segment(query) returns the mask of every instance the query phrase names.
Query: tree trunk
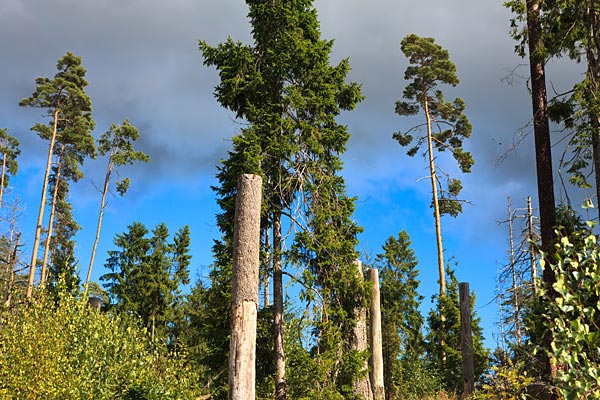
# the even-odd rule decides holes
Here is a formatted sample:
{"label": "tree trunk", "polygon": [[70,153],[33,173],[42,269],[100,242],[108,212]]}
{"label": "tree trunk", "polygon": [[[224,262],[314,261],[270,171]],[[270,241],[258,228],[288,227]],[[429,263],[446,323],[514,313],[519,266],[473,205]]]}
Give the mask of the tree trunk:
{"label": "tree trunk", "polygon": [[58,198],[58,192],[60,183],[60,179],[65,147],[64,142],[62,145],[58,163],[57,166],[57,170],[55,180],[55,185],[53,193],[53,197],[51,205],[51,210],[48,224],[47,235],[44,247],[44,253],[42,263],[42,267],[40,280],[39,287],[42,288],[44,287],[48,275],[47,270],[48,257],[50,249],[51,240],[53,232],[53,223],[55,215],[56,206]]}
{"label": "tree trunk", "polygon": [[260,254],[260,227],[262,184],[262,177],[254,175],[244,174],[239,177],[236,200],[233,247],[233,270],[231,299],[232,313],[229,364],[229,400],[249,400],[255,398],[255,382],[256,372],[255,368],[256,352],[256,329],[258,302],[258,289]]}
{"label": "tree trunk", "polygon": [[538,292],[538,282],[537,259],[535,247],[534,240],[535,233],[533,223],[533,216],[532,201],[530,196],[527,197],[528,211],[528,231],[530,243],[529,247],[530,257],[531,277],[534,296],[537,296]]}
{"label": "tree trunk", "polygon": [[275,400],[286,400],[285,370],[284,329],[283,281],[282,280],[282,243],[281,220],[281,213],[276,211],[273,216],[273,291],[274,327],[275,376]]}
{"label": "tree trunk", "polygon": [[4,190],[4,186],[6,170],[6,161],[7,153],[5,152],[1,155],[3,156],[2,169],[0,181],[0,208],[2,207],[2,203]]}
{"label": "tree trunk", "polygon": [[[441,219],[437,186],[437,178],[434,160],[433,149],[433,140],[427,93],[427,88],[423,87],[423,106],[426,117],[427,129],[428,153],[430,175],[432,188],[432,199],[434,211],[434,215],[436,236],[439,280],[439,291],[440,299],[444,296],[446,291],[445,280],[445,270],[443,252],[443,247],[441,229]],[[440,348],[440,352],[442,359],[442,367],[445,367],[446,361],[445,343],[443,337],[439,342]],[[445,331],[445,315],[442,302],[440,300],[440,305],[439,312],[442,331]]]}
{"label": "tree trunk", "polygon": [[32,254],[30,266],[26,296],[29,300],[32,296],[37,262],[37,255],[40,242],[45,203],[46,203],[46,195],[52,160],[54,146],[57,134],[59,108],[57,107],[54,112],[53,131],[50,141],[48,153],[45,173],[38,216],[35,235],[32,250]]}
{"label": "tree trunk", "polygon": [[[598,41],[600,32],[600,19],[597,13],[594,1],[590,1],[586,6],[585,17],[587,28],[587,44],[586,49],[587,67],[586,76],[589,85],[588,94],[588,99],[594,106],[589,114],[592,140],[592,149],[596,190],[596,206],[600,205],[600,116],[596,108],[598,97],[598,79],[600,79],[600,42]],[[600,207],[597,208],[600,216]]]}
{"label": "tree trunk", "polygon": [[461,398],[466,399],[470,397],[474,390],[474,355],[471,329],[470,298],[469,283],[463,282],[459,284],[461,334],[462,373],[463,390]]}
{"label": "tree trunk", "polygon": [[[533,117],[539,211],[540,217],[541,249],[546,255],[546,260],[542,274],[542,279],[545,285],[546,295],[548,301],[552,302],[557,295],[552,285],[557,281],[551,266],[553,264],[552,247],[555,236],[554,231],[556,224],[555,203],[553,179],[553,170],[547,104],[547,98],[544,63],[544,55],[540,54],[542,50],[541,38],[539,32],[540,0],[526,0],[529,55],[531,82],[531,90]],[[553,381],[554,375],[550,357],[544,357],[545,369],[544,373],[546,381]],[[552,331],[545,330],[542,339],[542,345],[551,352]]]}
{"label": "tree trunk", "polygon": [[514,217],[511,211],[511,198],[508,197],[507,206],[508,204],[509,243],[509,263],[512,281],[512,291],[513,297],[512,299],[514,311],[513,310],[515,329],[515,340],[518,347],[521,347],[521,331],[520,308],[520,303],[518,279],[517,275],[514,245],[513,226],[513,221]]}
{"label": "tree trunk", "polygon": [[379,280],[379,271],[370,267],[367,271],[367,280],[372,283],[373,290],[373,294],[370,311],[370,339],[372,358],[372,363],[371,382],[373,389],[373,394],[374,400],[382,400],[385,398],[384,379],[384,369],[382,345],[381,307]]}
{"label": "tree trunk", "polygon": [[433,149],[433,140],[430,115],[426,87],[424,90],[424,109],[426,117],[427,127],[428,152],[429,166],[432,189],[432,197],[434,212],[437,250],[439,281],[439,291],[441,297],[445,294],[445,276],[442,238],[441,231],[441,219],[438,194],[437,181],[437,177],[434,160]]}
{"label": "tree trunk", "polygon": [[[363,307],[355,309],[355,317],[357,322],[353,330],[353,336],[350,342],[351,349],[355,351],[365,352],[368,351],[367,323],[366,320],[366,309]],[[368,360],[365,360],[362,372],[365,372],[364,377],[354,382],[354,394],[361,396],[366,400],[373,400],[373,393],[371,387],[369,373],[365,373],[369,370]],[[356,260],[355,262],[356,268],[355,274],[356,273],[360,281],[363,281],[363,272],[361,260]]]}
{"label": "tree trunk", "polygon": [[[554,230],[556,223],[552,157],[547,105],[547,99],[544,62],[543,55],[539,54],[541,50],[541,40],[539,32],[540,0],[527,0],[527,21],[532,100],[537,180],[540,219],[541,241],[541,250],[547,253],[551,253],[554,236]],[[552,298],[555,294],[551,286],[555,281],[555,277],[550,265],[546,263],[543,273],[543,279]]]}
{"label": "tree trunk", "polygon": [[265,231],[265,248],[266,250],[265,259],[263,263],[264,267],[263,276],[263,307],[268,308],[270,304],[269,297],[269,287],[271,259],[270,239],[269,232],[269,225],[267,221]]}
{"label": "tree trunk", "polygon": [[113,167],[112,154],[109,157],[102,194],[98,220],[94,244],[92,249],[90,263],[88,267],[88,270],[84,287],[84,291],[83,296],[86,297],[90,280],[96,252],[99,240],[105,206],[106,195],[108,191],[108,187]]}

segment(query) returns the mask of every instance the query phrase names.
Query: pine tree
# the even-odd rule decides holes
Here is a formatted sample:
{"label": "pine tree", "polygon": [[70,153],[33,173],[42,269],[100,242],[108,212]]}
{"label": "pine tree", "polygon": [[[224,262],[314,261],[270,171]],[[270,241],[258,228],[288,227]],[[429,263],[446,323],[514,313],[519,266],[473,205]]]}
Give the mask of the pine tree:
{"label": "pine tree", "polygon": [[58,72],[53,79],[42,77],[36,79],[36,89],[32,96],[20,101],[20,105],[40,108],[46,111],[45,116],[49,116],[51,120],[49,125],[35,124],[32,128],[40,137],[49,141],[49,146],[40,204],[32,251],[27,292],[27,297],[31,298],[33,291],[35,272],[38,260],[37,255],[41,237],[43,219],[53,155],[56,141],[62,135],[69,132],[77,132],[84,134],[93,130],[94,122],[91,117],[91,102],[84,89],[87,84],[85,77],[86,70],[81,65],[81,58],[76,56],[72,53],[68,52],[58,60],[57,65]]}
{"label": "pine tree", "polygon": [[[150,162],[150,157],[143,152],[134,150],[132,142],[136,141],[139,137],[139,131],[127,119],[119,126],[113,123],[108,131],[102,134],[98,142],[98,151],[101,156],[107,156],[108,160],[105,175],[95,239],[93,246],[85,284],[84,294],[86,293],[92,270],[96,251],[100,234],[106,202],[106,196],[109,190],[109,185],[112,174],[116,168],[127,164],[131,164],[135,161]],[[123,197],[129,188],[130,182],[128,178],[125,178],[116,183],[116,191]]]}
{"label": "pine tree", "polygon": [[[423,38],[412,34],[405,37],[401,43],[401,48],[410,63],[405,72],[404,80],[413,80],[404,88],[403,96],[409,102],[401,101],[396,102],[396,113],[400,115],[415,115],[422,109],[425,116],[427,136],[417,138],[416,143],[406,152],[410,156],[414,156],[422,146],[426,146],[425,155],[427,156],[430,176],[436,233],[440,295],[444,294],[445,286],[443,249],[440,217],[445,213],[455,217],[462,211],[462,204],[457,198],[462,188],[460,180],[450,177],[436,165],[434,150],[441,152],[449,150],[463,173],[469,173],[474,162],[471,153],[463,150],[463,140],[470,137],[472,128],[470,122],[463,113],[466,106],[462,99],[457,98],[452,102],[445,101],[443,92],[437,88],[438,84],[447,84],[455,87],[459,82],[454,63],[450,60],[448,51],[436,44],[434,38]],[[410,134],[423,125],[418,125],[405,132],[397,132],[393,136],[403,147],[413,143],[414,137]],[[439,193],[441,188],[438,170],[448,177],[447,190]],[[434,133],[434,127],[439,129]]]}
{"label": "pine tree", "polygon": [[397,237],[392,236],[387,239],[383,247],[384,252],[376,256],[376,265],[380,271],[381,293],[382,325],[386,398],[393,399],[409,394],[416,395],[415,390],[416,382],[409,382],[410,370],[418,369],[424,354],[424,339],[422,334],[423,318],[419,311],[419,307],[423,298],[418,292],[419,283],[418,276],[418,263],[414,251],[410,248],[411,241],[406,231],[401,231]]}
{"label": "pine tree", "polygon": [[[91,130],[69,130],[62,131],[62,133],[57,139],[59,146],[55,148],[55,156],[58,160],[52,168],[52,173],[50,177],[49,192],[50,197],[48,201],[51,210],[49,217],[41,269],[40,288],[45,286],[48,257],[51,250],[51,244],[55,222],[54,220],[59,202],[63,202],[68,201],[66,195],[69,191],[68,187],[62,188],[61,198],[59,198],[59,188],[64,185],[69,186],[71,182],[78,182],[84,175],[80,168],[88,157],[96,158],[96,150],[94,140],[91,134]],[[78,226],[73,235],[80,229]]]}

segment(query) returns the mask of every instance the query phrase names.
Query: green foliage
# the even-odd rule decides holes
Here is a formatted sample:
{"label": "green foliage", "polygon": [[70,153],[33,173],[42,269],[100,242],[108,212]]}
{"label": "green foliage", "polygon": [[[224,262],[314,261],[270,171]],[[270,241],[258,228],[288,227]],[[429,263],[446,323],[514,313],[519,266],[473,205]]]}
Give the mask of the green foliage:
{"label": "green foliage", "polygon": [[[102,134],[98,141],[98,153],[103,156],[108,156],[108,164],[106,174],[106,181],[106,186],[115,167],[132,164],[136,161],[149,162],[151,157],[142,151],[136,151],[133,146],[133,142],[139,139],[140,134],[137,128],[130,123],[126,118],[121,125],[113,124],[110,126],[109,130]],[[124,196],[130,185],[130,178],[125,178],[116,183],[116,189],[120,196]]]}
{"label": "green foliage", "polygon": [[[438,84],[447,84],[455,87],[459,82],[454,63],[450,60],[448,51],[436,44],[434,38],[422,38],[411,33],[401,41],[401,50],[409,60],[410,64],[405,71],[404,79],[412,81],[404,88],[403,96],[409,102],[401,101],[396,102],[396,112],[400,115],[415,115],[421,108],[439,129],[432,136],[434,148],[439,151],[449,150],[459,165],[462,172],[469,172],[474,162],[471,153],[463,151],[463,140],[470,137],[472,129],[470,122],[463,113],[466,107],[465,102],[458,97],[452,102],[445,101],[442,91],[437,89]],[[403,146],[409,146],[413,141],[413,137],[409,134],[421,126],[417,126],[405,132],[394,133],[394,138]],[[418,137],[416,145],[408,150],[409,155],[413,156],[427,139]]]}
{"label": "green foliage", "polygon": [[196,399],[191,383],[193,374],[186,366],[184,354],[171,354],[163,347],[149,342],[146,332],[135,320],[128,316],[96,312],[75,297],[63,295],[57,305],[43,296],[23,306],[6,313],[0,331],[0,397],[18,399],[125,399]]}
{"label": "green foliage", "polygon": [[2,156],[2,165],[3,183],[4,187],[8,187],[10,179],[10,176],[15,176],[18,171],[18,163],[16,159],[21,152],[19,148],[20,144],[19,140],[9,134],[7,129],[0,128],[0,153]]}
{"label": "green foliage", "polygon": [[[449,278],[446,282],[446,295],[440,297],[439,295],[433,296],[437,303],[436,310],[443,310],[445,321],[441,320],[439,314],[435,310],[431,310],[427,319],[428,324],[427,341],[427,359],[429,367],[438,370],[444,389],[456,393],[461,393],[462,389],[461,371],[462,371],[460,312],[459,295],[459,285],[453,270],[448,265],[446,272]],[[471,292],[471,325],[474,361],[475,381],[481,380],[489,365],[489,350],[482,345],[484,340],[480,320],[475,311],[475,295]],[[445,363],[443,359],[444,354],[446,358]],[[440,343],[444,346],[442,351]]]}
{"label": "green foliage", "polygon": [[[332,361],[319,361],[333,368],[321,370],[330,394],[338,390],[350,394],[357,355],[347,348],[356,306],[364,303],[364,290],[354,271],[356,236],[360,229],[350,218],[354,210],[354,199],[346,196],[344,179],[338,175],[342,165],[339,155],[345,150],[349,134],[346,127],[337,123],[335,119],[343,110],[351,110],[362,98],[359,84],[345,82],[350,69],[348,59],[334,66],[330,65],[330,54],[333,42],[321,39],[317,15],[311,0],[287,2],[265,2],[261,0],[248,0],[250,22],[252,27],[253,45],[246,45],[229,39],[214,48],[201,40],[200,47],[206,65],[217,67],[221,79],[214,92],[218,102],[249,124],[233,140],[233,148],[218,170],[219,186],[215,188],[222,213],[216,217],[223,238],[214,245],[215,262],[211,276],[212,287],[206,290],[217,321],[215,328],[220,334],[212,339],[210,353],[222,361],[227,354],[229,309],[228,297],[231,275],[231,242],[237,177],[244,172],[263,175],[263,239],[283,216],[291,216],[289,220],[283,219],[283,224],[300,225],[301,232],[289,240],[294,242],[292,253],[286,254],[274,238],[279,232],[273,233],[273,243],[264,243],[263,253],[281,255],[287,268],[291,263],[305,267],[304,280],[310,287],[306,299],[311,302],[315,285],[324,300],[322,315],[329,316],[315,330],[315,337],[320,337],[318,358],[330,357]],[[266,265],[265,270],[273,270],[272,265]]]}
{"label": "green foliage", "polygon": [[553,286],[557,294],[553,302],[547,305],[548,309],[545,315],[547,329],[552,330],[552,352],[557,368],[557,386],[565,399],[596,398],[600,396],[600,355],[598,351],[600,347],[600,330],[597,323],[600,312],[600,269],[598,263],[600,256],[600,247],[596,236],[585,230],[574,233],[569,237],[563,235],[556,247],[555,264],[552,268],[556,274],[556,281]]}
{"label": "green foliage", "polygon": [[130,313],[140,317],[150,332],[152,338],[161,338],[172,344],[176,342],[178,329],[174,324],[178,307],[183,300],[179,290],[180,285],[189,283],[189,268],[190,258],[189,252],[190,236],[189,227],[185,226],[175,234],[172,243],[168,243],[169,233],[165,223],[158,224],[153,231],[151,237],[145,237],[149,232],[143,224],[136,222],[128,226],[129,231],[123,234],[117,234],[113,243],[121,249],[109,251],[109,257],[105,266],[113,271],[99,278],[107,283],[103,285],[107,288],[112,302],[111,306],[119,312]]}
{"label": "green foliage", "polygon": [[513,364],[509,359],[508,362],[492,366],[489,373],[481,387],[472,398],[474,400],[482,400],[486,399],[493,400],[511,400],[515,399],[522,400],[527,400],[535,398],[527,394],[529,386],[536,380],[528,374],[523,363]]}
{"label": "green foliage", "polygon": [[414,251],[410,247],[411,241],[406,231],[401,231],[397,237],[393,236],[387,239],[383,247],[384,253],[376,255],[376,265],[380,271],[380,281],[384,369],[384,386],[389,399],[400,398],[408,398],[409,394],[420,395],[432,393],[419,386],[430,379],[424,379],[425,370],[422,358],[424,353],[424,339],[422,334],[423,318],[419,311],[419,307],[423,298],[418,292],[419,283],[418,276],[418,263]]}

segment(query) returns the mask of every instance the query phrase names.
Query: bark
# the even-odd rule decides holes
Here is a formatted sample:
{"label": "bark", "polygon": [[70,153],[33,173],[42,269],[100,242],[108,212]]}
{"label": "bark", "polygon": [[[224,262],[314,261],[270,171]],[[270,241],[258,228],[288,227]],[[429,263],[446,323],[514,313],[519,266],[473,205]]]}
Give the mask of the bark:
{"label": "bark", "polygon": [[538,292],[538,286],[537,279],[538,281],[537,264],[537,260],[536,251],[534,243],[534,235],[533,216],[532,201],[529,195],[527,199],[528,209],[528,230],[529,234],[530,246],[529,253],[530,251],[531,276],[534,296],[537,296]]}
{"label": "bark", "polygon": [[262,178],[255,175],[243,174],[238,180],[238,189],[236,199],[233,250],[233,270],[231,299],[232,313],[229,364],[229,400],[246,400],[255,398],[255,388],[256,332],[260,254],[260,224],[262,185]]}
{"label": "bark", "polygon": [[[586,57],[587,59],[587,79],[589,83],[589,100],[592,100],[594,105],[597,103],[598,83],[600,76],[600,44],[599,40],[600,28],[600,20],[598,16],[594,1],[589,1],[586,7],[585,13],[586,24],[588,28],[587,35]],[[592,151],[595,176],[596,194],[596,203],[600,205],[600,119],[597,111],[593,107],[593,111],[589,113],[592,140]],[[598,210],[600,217],[600,206]]]}
{"label": "bark", "polygon": [[426,117],[427,127],[428,154],[430,175],[432,188],[432,195],[434,214],[436,236],[438,264],[439,282],[439,291],[441,297],[445,294],[445,277],[443,249],[441,230],[441,219],[438,194],[437,179],[433,151],[433,141],[431,124],[431,120],[427,95],[427,88],[424,88],[423,97],[424,95],[424,109]]}
{"label": "bark", "polygon": [[4,190],[6,169],[6,160],[7,154],[6,152],[1,155],[3,156],[2,169],[0,181],[0,209],[2,206],[3,194]]}
{"label": "bark", "polygon": [[[547,253],[551,253],[554,236],[554,230],[556,223],[552,157],[547,105],[547,96],[543,55],[539,54],[541,46],[541,39],[539,31],[540,0],[527,0],[527,21],[532,100],[535,149],[536,161],[537,183],[540,219],[541,241],[541,250]],[[552,285],[555,281],[555,277],[550,266],[547,262],[543,272],[543,280],[547,285],[549,291],[553,293]]]}
{"label": "bark", "polygon": [[367,271],[367,280],[372,283],[373,290],[373,294],[370,311],[370,340],[372,356],[372,363],[371,382],[373,390],[373,396],[374,400],[382,400],[385,398],[384,379],[384,369],[382,345],[381,305],[379,281],[379,274],[377,269],[369,268]]}
{"label": "bark", "polygon": [[274,322],[274,341],[275,363],[275,400],[286,400],[285,368],[284,329],[284,315],[282,269],[282,242],[281,219],[281,213],[275,212],[273,219],[273,298]]}
{"label": "bark", "polygon": [[521,328],[520,305],[520,295],[518,292],[518,281],[515,258],[513,228],[513,216],[511,210],[511,200],[509,196],[508,201],[508,213],[509,235],[509,250],[510,258],[509,263],[512,281],[513,304],[514,312],[515,336],[515,340],[518,347],[521,347]]}
{"label": "bark", "polygon": [[108,187],[113,167],[112,154],[109,157],[107,168],[105,175],[105,179],[101,198],[101,202],[98,220],[94,244],[93,245],[90,262],[88,270],[84,287],[84,298],[87,294],[88,288],[91,277],[92,270],[95,258],[95,254],[98,246],[103,217],[105,207],[106,195],[108,191]]}
{"label": "bark", "polygon": [[59,110],[58,106],[54,109],[53,132],[50,140],[45,173],[37,222],[35,235],[33,244],[31,261],[30,266],[26,296],[29,300],[32,296],[37,262],[37,255],[40,242],[45,203],[46,203],[46,195],[52,160],[53,152],[57,134]]}
{"label": "bark", "polygon": [[53,199],[51,205],[51,210],[48,224],[47,235],[44,247],[44,252],[39,287],[42,288],[44,287],[48,275],[47,270],[48,257],[50,249],[51,240],[53,232],[53,224],[54,220],[60,182],[60,178],[65,147],[64,142],[62,145],[58,163],[53,194]]}
{"label": "bark", "polygon": [[[366,318],[366,309],[363,307],[355,310],[355,317],[357,322],[353,330],[353,336],[350,342],[350,346],[352,350],[357,351],[364,352],[368,351],[367,325]],[[365,373],[363,378],[361,378],[354,383],[354,394],[361,396],[366,400],[373,400],[373,393],[371,387],[370,378],[368,373]],[[363,273],[361,261],[357,260],[355,261],[356,269],[356,273],[360,280],[363,281]],[[364,373],[369,369],[368,360],[365,360],[363,367]]]}
{"label": "bark", "polygon": [[[431,119],[429,111],[429,105],[427,93],[427,87],[423,87],[423,106],[426,117],[427,129],[428,153],[430,175],[432,188],[432,195],[434,214],[437,249],[439,284],[439,291],[440,299],[444,296],[446,291],[442,236],[441,231],[441,216],[440,214],[436,172],[433,151],[433,140],[431,124]],[[445,341],[440,338],[440,353],[442,357],[442,362],[444,368],[446,363]],[[445,329],[445,315],[441,301],[439,311],[442,332]]]}
{"label": "bark", "polygon": [[462,365],[462,381],[463,385],[462,398],[467,400],[474,391],[474,355],[472,339],[471,325],[470,304],[471,304],[470,297],[469,284],[464,282],[459,284],[460,311],[461,331],[461,343]]}
{"label": "bark", "polygon": [[265,245],[266,251],[264,263],[263,280],[263,307],[268,308],[270,304],[269,297],[269,290],[270,270],[271,260],[269,232],[268,224],[267,222],[267,226],[265,230]]}
{"label": "bark", "polygon": [[[556,278],[551,266],[553,264],[552,247],[555,236],[554,231],[556,224],[555,203],[553,179],[553,170],[548,116],[545,74],[543,54],[541,54],[541,42],[539,21],[540,15],[540,0],[526,0],[527,14],[527,23],[531,85],[531,91],[533,118],[537,181],[540,221],[541,249],[546,255],[545,263],[542,274],[542,279],[545,286],[547,300],[551,302],[557,296],[553,284]],[[553,381],[553,367],[550,357],[545,357],[544,364],[544,373],[546,381]],[[551,352],[552,331],[545,330],[542,339],[542,345]]]}

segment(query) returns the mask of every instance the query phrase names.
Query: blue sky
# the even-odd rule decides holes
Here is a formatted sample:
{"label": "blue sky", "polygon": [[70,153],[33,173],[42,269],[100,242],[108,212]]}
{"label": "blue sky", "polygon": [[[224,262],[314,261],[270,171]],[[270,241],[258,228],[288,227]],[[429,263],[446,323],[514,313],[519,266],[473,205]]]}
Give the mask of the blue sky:
{"label": "blue sky", "polygon": [[[32,243],[48,144],[28,129],[43,118],[38,110],[20,108],[17,101],[32,94],[36,76],[54,76],[56,60],[68,50],[84,58],[98,137],[110,124],[127,118],[141,130],[140,148],[152,155],[152,163],[120,171],[132,179],[132,188],[125,198],[109,198],[92,279],[106,272],[102,266],[115,234],[125,231],[128,224],[141,220],[149,229],[164,220],[173,232],[188,223],[192,233],[192,276],[207,276],[213,239],[218,237],[214,216],[218,210],[210,186],[215,184],[216,167],[230,146],[230,137],[241,129],[232,114],[220,108],[211,94],[218,78],[216,71],[203,66],[197,43],[198,38],[215,45],[228,37],[250,43],[246,4],[240,0],[0,0],[0,49],[2,56],[0,80],[0,125],[22,141],[19,176],[12,181],[12,195],[19,195],[24,209],[19,222],[25,243]],[[506,218],[506,199],[511,196],[515,206],[524,207],[527,195],[536,196],[532,138],[528,135],[503,163],[497,163],[519,137],[519,129],[530,121],[531,108],[525,83],[528,67],[513,52],[514,43],[508,34],[510,14],[497,0],[431,0],[416,2],[340,0],[320,0],[316,2],[323,38],[335,39],[332,63],[349,56],[351,67],[350,79],[362,84],[366,99],[354,111],[343,114],[339,120],[347,125],[352,135],[343,158],[349,194],[358,196],[356,221],[365,228],[358,251],[374,257],[386,239],[404,229],[409,233],[420,264],[425,309],[437,287],[434,229],[425,161],[419,157],[409,158],[392,137],[393,132],[410,128],[415,121],[394,115],[394,103],[401,97],[407,63],[399,49],[399,42],[407,33],[430,36],[449,51],[462,82],[455,88],[444,88],[447,98],[463,97],[474,131],[466,146],[477,160],[471,174],[462,176],[464,197],[472,202],[456,220],[445,216],[442,223],[446,259],[455,258],[459,281],[469,281],[478,298],[477,311],[482,318],[488,345],[493,346],[497,309],[494,302],[496,268],[505,262],[508,240],[505,227],[497,223]],[[82,228],[77,237],[78,255],[85,275],[93,242],[100,197],[95,187],[101,186],[106,160],[86,161],[85,178],[71,189],[75,216]],[[548,67],[549,80],[557,91],[565,90],[583,69],[564,62]],[[453,163],[441,157],[438,163],[451,172]]]}

